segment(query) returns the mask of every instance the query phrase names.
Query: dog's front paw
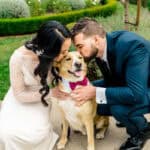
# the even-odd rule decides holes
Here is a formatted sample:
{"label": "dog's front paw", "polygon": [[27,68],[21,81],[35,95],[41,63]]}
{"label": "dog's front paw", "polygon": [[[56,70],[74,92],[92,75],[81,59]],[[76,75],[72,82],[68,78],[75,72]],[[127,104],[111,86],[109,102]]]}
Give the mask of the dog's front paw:
{"label": "dog's front paw", "polygon": [[100,132],[96,134],[96,139],[103,139],[105,135],[104,134],[103,132]]}
{"label": "dog's front paw", "polygon": [[64,149],[67,142],[67,140],[63,140],[65,139],[61,140],[60,140],[57,145],[57,149]]}
{"label": "dog's front paw", "polygon": [[88,146],[87,149],[88,150],[95,150],[95,147],[91,145],[92,146]]}

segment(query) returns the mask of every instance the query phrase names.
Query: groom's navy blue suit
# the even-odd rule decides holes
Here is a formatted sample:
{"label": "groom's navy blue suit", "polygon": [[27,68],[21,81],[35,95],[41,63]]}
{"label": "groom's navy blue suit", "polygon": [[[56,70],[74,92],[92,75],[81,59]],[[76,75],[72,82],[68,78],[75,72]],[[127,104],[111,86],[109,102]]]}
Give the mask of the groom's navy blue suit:
{"label": "groom's navy blue suit", "polygon": [[106,87],[106,92],[107,104],[99,104],[98,106],[97,113],[103,115],[112,115],[119,121],[123,123],[126,127],[128,133],[132,136],[136,135],[140,131],[144,130],[148,124],[146,120],[143,115],[144,114],[150,112],[150,107],[144,107],[150,105],[150,92],[148,87],[150,86],[150,42],[139,36],[131,32],[125,31],[116,31],[106,35],[107,43],[107,57],[110,73],[103,72],[104,80],[99,81],[95,81],[93,84],[100,87]]}

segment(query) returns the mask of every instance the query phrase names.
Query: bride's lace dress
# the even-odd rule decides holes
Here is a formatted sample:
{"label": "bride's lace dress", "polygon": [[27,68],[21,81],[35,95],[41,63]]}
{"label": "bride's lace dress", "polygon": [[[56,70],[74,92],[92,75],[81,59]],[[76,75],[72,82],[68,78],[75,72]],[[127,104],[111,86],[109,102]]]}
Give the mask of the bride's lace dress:
{"label": "bride's lace dress", "polygon": [[[41,102],[41,94],[38,92],[41,87],[40,80],[39,76],[34,76],[34,69],[39,63],[36,55],[34,56],[33,52],[26,50],[24,46],[15,51],[11,57],[10,62],[10,77],[11,85],[1,105],[0,112],[0,150],[52,150],[55,143],[58,137],[58,135],[53,132],[52,126],[50,120],[50,107],[45,107]],[[50,72],[47,79],[48,83],[50,83]],[[46,98],[48,99],[50,97],[50,93]]]}

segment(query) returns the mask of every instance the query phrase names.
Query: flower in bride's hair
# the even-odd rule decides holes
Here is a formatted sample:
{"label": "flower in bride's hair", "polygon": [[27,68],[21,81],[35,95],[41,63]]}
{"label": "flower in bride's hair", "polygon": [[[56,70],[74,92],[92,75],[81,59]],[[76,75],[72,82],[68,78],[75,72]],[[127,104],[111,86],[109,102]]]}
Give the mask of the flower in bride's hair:
{"label": "flower in bride's hair", "polygon": [[41,56],[44,52],[43,48],[42,50],[37,50],[36,53],[38,56]]}

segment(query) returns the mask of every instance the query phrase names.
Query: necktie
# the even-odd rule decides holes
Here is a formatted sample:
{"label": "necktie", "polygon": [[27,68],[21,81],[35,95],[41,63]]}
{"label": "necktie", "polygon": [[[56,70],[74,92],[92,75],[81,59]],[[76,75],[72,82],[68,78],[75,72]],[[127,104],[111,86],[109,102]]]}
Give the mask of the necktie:
{"label": "necktie", "polygon": [[70,87],[73,91],[75,89],[77,85],[79,85],[86,86],[88,83],[88,79],[85,77],[82,81],[74,82],[69,82]]}
{"label": "necktie", "polygon": [[96,62],[100,69],[103,75],[104,79],[109,80],[111,79],[111,72],[109,68],[108,67],[107,63],[103,60],[99,58],[96,58]]}

